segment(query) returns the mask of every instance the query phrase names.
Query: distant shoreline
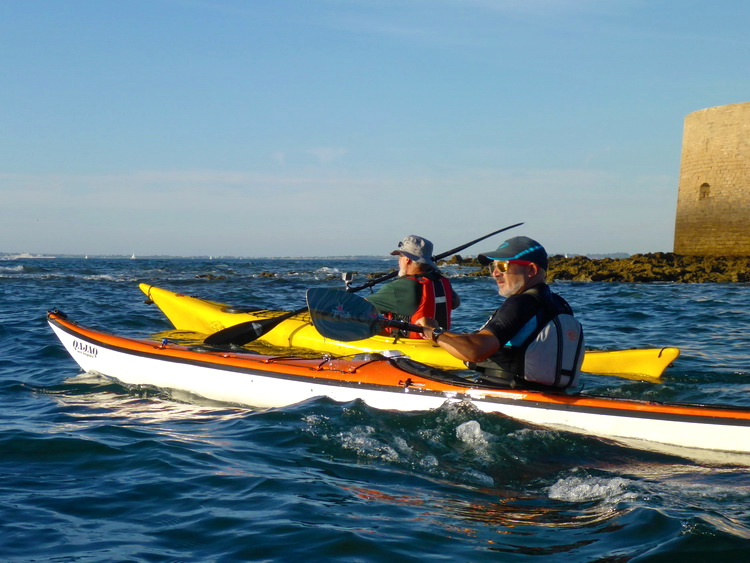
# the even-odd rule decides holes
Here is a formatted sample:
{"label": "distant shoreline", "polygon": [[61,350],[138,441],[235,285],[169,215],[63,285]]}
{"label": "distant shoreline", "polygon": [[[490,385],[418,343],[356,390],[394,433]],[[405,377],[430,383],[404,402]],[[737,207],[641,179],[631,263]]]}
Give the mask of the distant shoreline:
{"label": "distant shoreline", "polygon": [[27,256],[14,253],[0,253],[0,260],[19,260],[43,258],[74,259],[103,259],[112,260],[129,259],[152,260],[156,259],[163,260],[277,260],[357,260],[361,259],[376,260],[392,260],[390,256],[382,255],[328,256],[273,256],[229,256],[193,255],[189,256],[169,255],[89,255],[77,254],[33,255]]}
{"label": "distant shoreline", "polygon": [[[636,254],[624,257],[598,257],[554,255],[549,257],[548,281],[651,283],[655,282],[686,283],[750,283],[750,256],[690,256],[661,252],[656,253]],[[387,262],[391,260],[390,256],[368,256],[287,257],[189,256],[165,256],[137,256],[135,260],[214,260],[321,261],[370,260]],[[59,254],[55,256],[35,255],[0,254],[0,261],[10,262],[32,260],[39,258],[111,260],[133,260],[132,255],[69,255]],[[448,265],[471,269],[461,274],[468,276],[488,275],[488,270],[473,257],[464,258],[458,254],[448,260],[440,261],[440,265]]]}
{"label": "distant shoreline", "polygon": [[[568,257],[557,255],[549,257],[548,281],[606,282],[641,282],[702,283],[739,283],[750,282],[750,256],[688,256],[671,253],[657,252],[658,253],[637,254],[624,258],[604,258],[594,259],[583,256]],[[474,275],[485,275],[489,272],[475,260],[463,260],[459,258],[446,263],[473,266],[479,269]]]}

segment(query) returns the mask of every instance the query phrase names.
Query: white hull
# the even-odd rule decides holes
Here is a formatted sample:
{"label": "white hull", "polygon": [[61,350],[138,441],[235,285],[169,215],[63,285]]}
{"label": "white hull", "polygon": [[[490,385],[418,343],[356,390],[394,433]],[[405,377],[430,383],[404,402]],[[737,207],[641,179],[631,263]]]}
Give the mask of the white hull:
{"label": "white hull", "polygon": [[[430,382],[407,386],[375,383],[373,379],[360,381],[321,377],[308,368],[288,367],[282,361],[270,368],[253,354],[226,354],[186,352],[184,348],[170,345],[161,348],[158,344],[117,337],[52,321],[50,325],[68,351],[84,371],[100,374],[130,385],[146,385],[189,392],[208,399],[234,404],[263,408],[288,406],[320,395],[343,402],[361,399],[374,408],[405,411],[437,409],[446,401],[469,401],[482,411],[501,414],[536,425],[610,439],[633,447],[703,459],[713,462],[750,464],[750,410],[714,408],[702,406],[667,405],[583,396],[575,397],[523,391],[437,385],[431,387]],[[396,370],[405,379],[411,377],[409,373]],[[395,370],[385,363],[390,374]]]}

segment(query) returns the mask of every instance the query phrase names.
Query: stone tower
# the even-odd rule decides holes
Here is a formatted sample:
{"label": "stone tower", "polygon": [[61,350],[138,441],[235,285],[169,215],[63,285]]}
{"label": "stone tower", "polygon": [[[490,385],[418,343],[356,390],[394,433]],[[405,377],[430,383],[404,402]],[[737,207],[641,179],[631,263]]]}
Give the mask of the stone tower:
{"label": "stone tower", "polygon": [[708,108],[688,114],[685,118],[679,183],[674,248],[674,253],[688,255],[721,255],[750,256],[750,102]]}

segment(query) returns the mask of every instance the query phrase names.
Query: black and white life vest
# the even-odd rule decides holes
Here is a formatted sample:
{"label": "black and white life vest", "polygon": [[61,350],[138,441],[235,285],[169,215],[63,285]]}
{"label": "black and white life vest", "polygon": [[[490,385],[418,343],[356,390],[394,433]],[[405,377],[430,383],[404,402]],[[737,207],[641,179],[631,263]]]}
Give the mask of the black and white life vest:
{"label": "black and white life vest", "polygon": [[582,324],[570,314],[562,313],[554,316],[531,341],[525,349],[523,367],[523,380],[535,383],[561,388],[573,387],[577,384],[584,355],[584,337]]}
{"label": "black and white life vest", "polygon": [[532,387],[540,386],[566,389],[577,385],[585,350],[583,328],[579,321],[569,312],[560,312],[553,309],[552,305],[541,297],[535,288],[524,292],[538,300],[551,319],[539,329],[533,332],[522,344],[511,351],[503,349],[486,361],[468,366],[483,373],[483,378],[489,381],[515,386],[518,382],[530,382]]}

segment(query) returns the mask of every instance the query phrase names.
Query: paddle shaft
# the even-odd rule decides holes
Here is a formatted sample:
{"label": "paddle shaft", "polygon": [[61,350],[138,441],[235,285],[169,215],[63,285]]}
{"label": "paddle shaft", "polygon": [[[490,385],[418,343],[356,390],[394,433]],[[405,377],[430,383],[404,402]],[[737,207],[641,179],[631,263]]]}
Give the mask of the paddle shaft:
{"label": "paddle shaft", "polygon": [[[483,240],[507,230],[514,228],[523,224],[523,222],[521,222],[498,230],[478,238],[452,249],[434,256],[432,260],[436,261],[457,253]],[[360,291],[360,290],[369,288],[382,282],[393,278],[398,275],[398,270],[374,279],[367,283],[357,287],[347,287],[346,291],[354,293]]]}
{"label": "paddle shaft", "polygon": [[[224,345],[229,344],[244,345],[259,338],[286,320],[308,310],[307,306],[298,309],[273,318],[259,321],[251,321],[231,326],[208,336],[203,342],[209,345]],[[432,260],[439,260],[463,250],[476,243],[507,230],[514,228],[523,224],[522,222],[497,230],[447,251],[434,256]],[[347,292],[354,293],[374,286],[397,276],[399,271],[395,271],[374,279],[367,283],[357,287],[346,287]],[[404,322],[405,326],[389,325],[417,332],[421,332],[421,328]]]}
{"label": "paddle shaft", "polygon": [[393,320],[379,317],[376,322],[382,327],[387,327],[398,328],[396,329],[412,332],[423,333],[424,327],[403,321]]}

